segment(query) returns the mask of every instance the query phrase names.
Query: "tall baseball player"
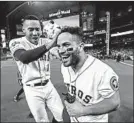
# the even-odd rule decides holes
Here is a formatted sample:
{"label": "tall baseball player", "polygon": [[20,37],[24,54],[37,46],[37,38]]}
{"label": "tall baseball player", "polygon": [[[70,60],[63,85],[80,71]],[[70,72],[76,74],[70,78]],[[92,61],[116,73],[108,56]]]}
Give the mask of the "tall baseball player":
{"label": "tall baseball player", "polygon": [[109,66],[97,59],[85,53],[83,49],[84,45],[82,42],[82,32],[80,28],[76,27],[66,27],[68,28],[64,28],[60,34],[57,39],[57,43],[59,50],[59,54],[61,57],[62,62],[61,71],[63,76],[64,82],[67,88],[68,92],[65,102],[66,107],[69,114],[71,118],[71,122],[108,122],[108,113],[115,110],[119,107],[120,103],[120,98],[118,89],[119,89],[118,77],[116,73]]}
{"label": "tall baseball player", "polygon": [[16,62],[19,70],[22,76],[22,79],[23,87],[28,105],[33,115],[36,122],[49,122],[48,116],[46,110],[46,106],[50,109],[55,119],[54,122],[59,122],[63,121],[62,114],[63,110],[63,106],[62,102],[58,93],[51,82],[50,77],[50,69],[49,56],[49,52],[48,52],[55,44],[56,40],[56,36],[59,34],[60,30],[58,29],[56,30],[53,38],[50,42],[50,39],[47,44],[41,44],[39,39],[41,34],[41,25],[39,20],[36,16],[30,15],[29,15],[24,18],[23,23],[23,31],[25,35],[24,37],[11,40],[9,46],[12,54],[15,59]]}

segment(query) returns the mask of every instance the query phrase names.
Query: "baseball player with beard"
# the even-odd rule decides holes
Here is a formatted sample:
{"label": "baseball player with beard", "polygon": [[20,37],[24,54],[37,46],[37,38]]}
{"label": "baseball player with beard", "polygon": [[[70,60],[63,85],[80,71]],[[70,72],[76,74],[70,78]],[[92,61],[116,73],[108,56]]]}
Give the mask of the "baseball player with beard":
{"label": "baseball player with beard", "polygon": [[57,45],[59,50],[59,54],[61,57],[62,62],[61,71],[63,76],[64,82],[67,88],[70,99],[72,95],[72,98],[70,102],[66,100],[64,101],[67,110],[71,118],[71,122],[108,122],[108,113],[115,110],[119,107],[120,103],[119,89],[118,76],[113,70],[111,67],[90,55],[86,54],[83,49],[84,48],[84,44],[82,42],[82,32],[80,28],[76,27],[65,27],[59,35],[57,39]]}
{"label": "baseball player with beard", "polygon": [[[11,40],[9,46],[12,54],[17,64],[20,73],[22,77],[22,82],[26,100],[36,122],[49,122],[48,116],[46,110],[46,106],[49,108],[53,115],[55,119],[52,121],[57,122],[62,122],[63,120],[62,114],[63,112],[64,107],[61,100],[59,95],[52,83],[50,77],[50,71],[49,54],[50,54],[49,50],[54,46],[56,42],[56,38],[60,31],[57,27],[57,29],[54,34],[52,40],[47,40],[46,38],[46,42],[42,40],[40,40],[41,30],[41,24],[39,20],[36,16],[32,15],[29,15],[24,18],[23,23],[23,31],[25,35],[24,37],[19,38]],[[46,44],[41,44],[44,43]]]}

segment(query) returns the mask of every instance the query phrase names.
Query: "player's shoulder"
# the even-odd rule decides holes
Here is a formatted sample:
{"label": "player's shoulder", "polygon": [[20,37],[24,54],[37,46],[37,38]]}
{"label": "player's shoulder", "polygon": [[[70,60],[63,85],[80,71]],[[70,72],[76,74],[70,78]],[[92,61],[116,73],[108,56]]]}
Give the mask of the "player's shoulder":
{"label": "player's shoulder", "polygon": [[14,38],[9,41],[11,42],[20,41],[24,39],[24,37],[20,37],[18,38]]}
{"label": "player's shoulder", "polygon": [[95,59],[95,65],[97,69],[98,67],[97,71],[104,72],[109,69],[113,69],[111,67],[102,61],[96,58]]}
{"label": "player's shoulder", "polygon": [[15,38],[10,40],[9,44],[9,48],[12,44],[14,47],[14,45],[22,43],[24,39],[25,38],[21,37],[19,38]]}

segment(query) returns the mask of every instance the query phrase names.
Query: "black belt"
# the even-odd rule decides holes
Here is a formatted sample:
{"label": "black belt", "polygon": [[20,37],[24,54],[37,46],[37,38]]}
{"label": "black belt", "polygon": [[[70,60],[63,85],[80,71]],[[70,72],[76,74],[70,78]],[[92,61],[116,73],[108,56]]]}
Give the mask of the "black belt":
{"label": "black belt", "polygon": [[25,85],[33,87],[36,86],[44,86],[49,82],[48,78],[47,80],[45,80],[41,83],[28,84]]}

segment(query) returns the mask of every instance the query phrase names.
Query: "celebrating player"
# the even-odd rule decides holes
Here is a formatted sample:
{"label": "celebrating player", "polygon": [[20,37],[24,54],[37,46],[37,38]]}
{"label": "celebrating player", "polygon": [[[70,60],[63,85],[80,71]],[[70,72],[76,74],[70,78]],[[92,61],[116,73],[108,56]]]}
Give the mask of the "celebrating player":
{"label": "celebrating player", "polygon": [[63,76],[64,82],[67,88],[69,96],[66,98],[73,98],[71,99],[66,99],[65,102],[66,108],[71,118],[71,122],[108,122],[108,113],[115,110],[119,107],[120,103],[120,98],[118,89],[119,89],[118,77],[116,73],[109,66],[97,59],[85,53],[83,49],[84,48],[84,44],[82,42],[82,32],[80,28],[76,27],[65,27],[59,35],[57,39],[57,45],[59,49],[59,54],[61,57],[62,62],[61,71]]}
{"label": "celebrating player", "polygon": [[36,122],[49,122],[48,116],[46,110],[46,106],[50,109],[53,115],[56,120],[54,122],[58,121],[59,122],[63,121],[62,114],[63,110],[63,106],[62,102],[58,93],[51,82],[50,77],[50,66],[48,56],[48,52],[55,44],[57,35],[59,34],[60,30],[58,29],[55,31],[54,38],[46,44],[40,46],[39,39],[40,39],[41,31],[41,24],[39,20],[36,16],[30,15],[29,15],[24,18],[23,23],[23,31],[25,35],[24,37],[11,40],[9,46],[12,54],[16,61],[19,70],[22,76],[22,80],[23,86],[24,91],[28,105],[33,115]]}

